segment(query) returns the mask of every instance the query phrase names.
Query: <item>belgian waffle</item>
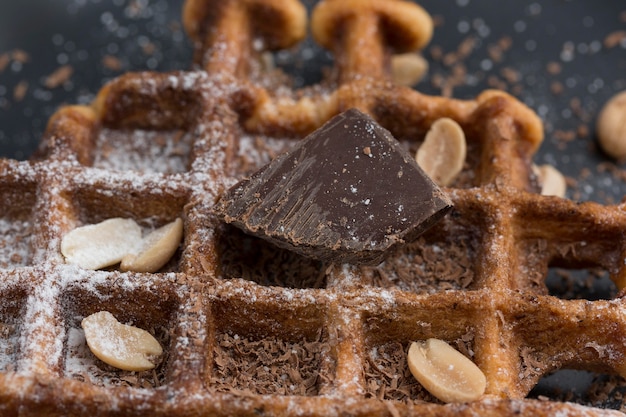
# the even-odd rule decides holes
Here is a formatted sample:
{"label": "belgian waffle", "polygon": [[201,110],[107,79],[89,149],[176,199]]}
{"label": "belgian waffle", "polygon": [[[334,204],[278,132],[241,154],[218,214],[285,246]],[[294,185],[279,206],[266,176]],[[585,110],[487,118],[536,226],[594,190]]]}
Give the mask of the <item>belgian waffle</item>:
{"label": "belgian waffle", "polygon": [[[533,112],[508,94],[489,90],[471,101],[428,96],[390,81],[390,54],[420,48],[427,43],[433,26],[426,12],[410,2],[378,0],[327,0],[316,5],[310,24],[315,39],[334,53],[335,65],[326,83],[295,91],[263,65],[262,52],[291,46],[306,36],[306,11],[296,0],[186,1],[183,23],[195,44],[195,71],[126,74],[105,85],[92,105],[63,107],[52,117],[36,157],[31,162],[0,161],[2,216],[0,339],[0,409],[3,415],[171,415],[365,415],[610,415],[612,411],[565,402],[526,398],[542,377],[560,368],[582,369],[607,375],[618,388],[626,371],[626,312],[620,297],[607,300],[563,300],[549,294],[545,281],[550,266],[605,269],[620,290],[626,285],[623,235],[626,225],[623,205],[607,206],[539,195],[531,160],[543,138],[541,121]],[[249,175],[337,113],[355,107],[372,116],[413,152],[432,123],[443,116],[457,121],[467,136],[468,157],[461,175],[445,190],[455,205],[454,212],[415,242],[392,251],[379,266],[333,265],[311,260],[247,235],[217,220],[211,209],[227,188]],[[156,274],[121,272],[113,268],[93,272],[66,263],[60,252],[60,240],[73,228],[115,217],[132,218],[145,227],[158,227],[180,216],[184,222],[184,241],[172,260]],[[410,342],[433,337],[445,340],[475,362],[487,377],[487,389],[479,402],[443,404],[422,388],[408,372],[405,355]],[[154,371],[123,372],[98,361],[88,350],[80,326],[81,319],[105,309],[122,321],[148,330],[164,347],[163,357]],[[619,392],[611,399],[621,404]]]}

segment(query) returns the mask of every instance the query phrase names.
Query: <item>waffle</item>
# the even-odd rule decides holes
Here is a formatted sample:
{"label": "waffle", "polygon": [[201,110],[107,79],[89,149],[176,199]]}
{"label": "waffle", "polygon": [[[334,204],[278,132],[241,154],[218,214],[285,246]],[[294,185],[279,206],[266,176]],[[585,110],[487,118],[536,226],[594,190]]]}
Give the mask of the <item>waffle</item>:
{"label": "waffle", "polygon": [[[428,42],[433,26],[428,14],[413,3],[382,0],[329,0],[317,4],[309,21],[314,38],[333,53],[336,62],[324,83],[294,91],[283,77],[264,66],[264,52],[293,46],[306,35],[306,9],[295,0],[187,0],[183,22],[195,45],[193,71],[129,73],[107,83],[90,106],[66,106],[52,116],[40,147],[31,162],[0,160],[1,228],[0,269],[0,414],[48,416],[355,415],[620,415],[593,405],[622,405],[620,390],[626,370],[626,311],[619,295],[606,300],[562,299],[551,294],[545,281],[552,267],[607,271],[619,290],[626,285],[623,238],[626,222],[623,205],[608,206],[540,195],[531,161],[542,140],[542,123],[531,110],[504,92],[486,91],[471,101],[429,96],[391,82],[390,54],[419,49]],[[276,247],[219,221],[211,210],[225,190],[256,171],[333,116],[352,107],[369,114],[414,153],[431,124],[443,116],[456,120],[466,133],[468,157],[459,177],[445,190],[454,204],[454,211],[414,242],[392,250],[379,265],[327,264]],[[174,257],[157,273],[122,272],[114,267],[93,272],[64,262],[59,243],[74,228],[116,217],[131,218],[146,229],[160,226],[180,217],[184,223],[184,239]],[[410,342],[429,338],[443,339],[473,361],[486,374],[486,393],[475,402],[442,404],[411,377],[405,361]],[[84,317],[103,310],[152,334],[165,350],[157,367],[150,371],[120,371],[96,359],[87,348],[80,324]],[[580,404],[528,395],[543,377],[560,369],[580,369],[604,375],[616,390],[606,403]]]}

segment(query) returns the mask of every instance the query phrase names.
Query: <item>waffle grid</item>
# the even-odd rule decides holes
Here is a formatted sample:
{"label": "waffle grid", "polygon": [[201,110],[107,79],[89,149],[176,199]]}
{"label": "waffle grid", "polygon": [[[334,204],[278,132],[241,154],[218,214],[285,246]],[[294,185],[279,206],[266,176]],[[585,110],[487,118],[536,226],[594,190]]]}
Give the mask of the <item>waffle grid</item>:
{"label": "waffle grid", "polygon": [[[625,358],[626,311],[620,298],[594,301],[557,299],[538,280],[555,261],[576,268],[599,267],[608,271],[618,287],[624,287],[624,208],[539,196],[529,164],[541,140],[541,125],[534,113],[504,93],[488,92],[470,101],[430,97],[390,83],[384,66],[391,44],[382,25],[362,32],[384,14],[375,0],[338,21],[334,51],[337,63],[335,84],[292,91],[285,87],[270,91],[264,73],[253,64],[261,34],[268,45],[286,29],[279,19],[277,33],[265,32],[250,24],[250,11],[268,10],[282,17],[298,12],[297,2],[224,1],[214,14],[208,13],[209,2],[187,0],[185,24],[196,42],[196,71],[127,74],[106,85],[92,106],[63,107],[51,120],[37,159],[27,162],[0,160],[1,235],[4,246],[14,248],[0,271],[3,302],[0,311],[0,409],[6,415],[344,415],[471,415],[535,414],[600,415],[611,412],[572,404],[524,399],[543,375],[562,367],[619,373]],[[430,124],[443,115],[457,120],[468,134],[470,156],[459,180],[448,190],[456,211],[421,239],[422,247],[404,248],[385,261],[401,267],[393,269],[318,264],[264,244],[217,222],[210,209],[223,190],[341,110],[356,106],[373,115],[409,148],[415,148]],[[163,272],[153,274],[89,271],[65,264],[58,248],[63,235],[75,227],[118,216],[133,218],[145,226],[159,226],[181,215],[186,226],[183,246]],[[408,342],[431,337],[447,340],[473,359],[488,377],[487,396],[477,403],[442,405],[400,370]],[[93,362],[81,347],[79,319],[102,309],[159,334],[166,352],[163,361],[151,375],[124,375]],[[435,271],[449,278],[460,265],[463,278],[457,285],[407,287],[400,278],[407,268],[420,277],[415,255]],[[161,155],[145,156],[150,141],[162,145],[177,162]],[[245,258],[260,253],[283,261],[253,263]],[[238,381],[236,369],[257,367],[251,379]],[[431,254],[444,250],[462,255],[447,262]],[[373,50],[355,48],[352,30]],[[118,137],[121,150],[111,148],[102,135]],[[123,154],[130,158],[121,167],[106,159]],[[450,250],[459,240],[470,256]],[[256,349],[244,352],[243,340]],[[297,280],[304,268],[307,280]],[[389,17],[385,25],[400,24]],[[127,149],[122,138],[133,139]]]}

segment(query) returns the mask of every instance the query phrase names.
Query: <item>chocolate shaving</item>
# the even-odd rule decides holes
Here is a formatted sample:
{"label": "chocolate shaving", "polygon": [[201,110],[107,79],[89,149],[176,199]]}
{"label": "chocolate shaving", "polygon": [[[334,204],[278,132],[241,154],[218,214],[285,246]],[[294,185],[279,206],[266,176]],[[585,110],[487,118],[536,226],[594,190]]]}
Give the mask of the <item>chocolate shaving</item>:
{"label": "chocolate shaving", "polygon": [[73,69],[70,65],[65,65],[60,67],[51,74],[45,79],[44,84],[47,88],[52,89],[57,87],[68,81],[73,73]]}
{"label": "chocolate shaving", "polygon": [[476,255],[475,240],[461,227],[453,222],[452,217],[448,217],[416,241],[402,246],[390,252],[385,258],[383,262],[376,266],[362,266],[361,270],[367,284],[385,288],[395,287],[405,291],[417,293],[431,293],[448,290],[470,289],[474,283],[475,274],[474,269],[474,262]]}
{"label": "chocolate shaving", "polygon": [[233,226],[225,225],[220,230],[218,247],[220,262],[219,261],[221,278],[228,279],[240,278],[252,281],[265,286],[277,286],[291,288],[325,288],[327,283],[326,269],[327,265],[322,262],[299,255],[294,252],[280,248],[264,240],[246,234]]}
{"label": "chocolate shaving", "polygon": [[298,343],[290,342],[274,337],[268,337],[258,340],[254,340],[225,333],[217,335],[214,351],[214,370],[211,380],[212,387],[219,392],[229,392],[241,395],[269,394],[278,395],[296,395],[313,396],[319,394],[319,386],[321,381],[320,372],[322,356],[325,352],[325,343],[319,339],[312,341],[303,341]]}

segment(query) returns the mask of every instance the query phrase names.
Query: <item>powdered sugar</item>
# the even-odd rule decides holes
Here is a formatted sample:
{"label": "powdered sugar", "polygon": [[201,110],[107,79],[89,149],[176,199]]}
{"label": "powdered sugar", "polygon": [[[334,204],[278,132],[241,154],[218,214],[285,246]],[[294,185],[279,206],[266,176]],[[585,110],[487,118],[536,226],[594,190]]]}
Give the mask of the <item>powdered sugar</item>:
{"label": "powdered sugar", "polygon": [[30,220],[13,220],[4,218],[0,218],[0,269],[9,269],[28,265],[30,261],[32,253],[31,242],[32,240],[33,226]]}
{"label": "powdered sugar", "polygon": [[0,372],[5,372],[15,370],[15,363],[18,352],[19,335],[17,325],[11,321],[5,321],[0,319]]}
{"label": "powdered sugar", "polygon": [[140,130],[124,131],[104,129],[97,135],[94,167],[119,171],[137,171],[147,173],[171,173],[184,172],[188,170],[190,161],[190,153],[192,142],[192,135],[186,134],[181,131],[152,131]]}
{"label": "powdered sugar", "polygon": [[237,151],[235,163],[235,167],[238,171],[238,177],[242,177],[248,175],[264,166],[280,154],[289,150],[297,143],[297,140],[286,138],[276,138],[244,134],[238,137],[235,144]]}

